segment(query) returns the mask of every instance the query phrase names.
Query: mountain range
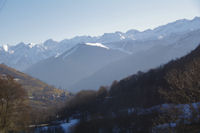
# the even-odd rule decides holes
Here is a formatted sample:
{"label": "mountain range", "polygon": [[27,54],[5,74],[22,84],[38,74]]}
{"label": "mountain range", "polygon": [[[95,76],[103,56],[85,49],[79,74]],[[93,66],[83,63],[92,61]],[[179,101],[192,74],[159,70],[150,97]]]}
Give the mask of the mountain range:
{"label": "mountain range", "polygon": [[[40,44],[36,44],[32,43],[26,44],[22,42],[18,44],[14,45],[8,45],[2,44],[0,47],[0,63],[4,63],[9,66],[15,68],[19,70],[24,70],[35,63],[41,60],[46,59],[53,56],[57,56],[63,53],[76,45],[80,43],[102,43],[109,46],[111,48],[115,48],[123,50],[130,52],[133,51],[134,53],[135,49],[139,49],[135,51],[140,50],[142,46],[139,46],[139,48],[135,48],[138,46],[137,43],[146,40],[162,40],[164,39],[170,42],[174,40],[175,39],[171,40],[165,39],[169,36],[172,36],[178,34],[183,34],[183,33],[200,29],[200,17],[196,17],[192,20],[182,19],[156,28],[152,30],[150,29],[140,32],[142,31],[134,30],[130,30],[125,33],[121,32],[110,33],[106,33],[101,36],[94,37],[88,36],[77,36],[71,39],[66,39],[59,42],[50,39]],[[135,45],[129,44],[132,43],[132,40]]]}
{"label": "mountain range", "polygon": [[115,80],[119,80],[130,75],[138,72],[139,71],[146,71],[150,69],[150,68],[154,68],[166,63],[170,61],[171,60],[181,57],[185,55],[197,47],[200,42],[200,30],[197,30],[192,32],[184,34],[181,38],[174,43],[166,45],[163,45],[162,42],[156,44],[152,47],[146,50],[145,50],[132,54],[121,59],[111,63],[103,67],[102,68],[91,75],[90,76],[83,79],[71,86],[70,87],[71,89],[75,91],[79,91],[85,89],[94,89],[96,90],[102,85],[106,86],[110,84]]}
{"label": "mountain range", "polygon": [[28,68],[25,72],[35,77],[38,77],[47,83],[62,87],[63,88],[69,88],[69,87],[77,82],[82,79],[89,76],[104,66],[108,65],[110,63],[120,59],[128,55],[128,54],[122,52],[118,50],[110,49],[107,47],[99,43],[100,44],[91,43],[88,43],[84,44],[79,44],[57,57],[52,57],[35,64]]}
{"label": "mountain range", "polygon": [[71,39],[66,39],[59,42],[50,39],[41,44],[37,44],[29,43],[31,44],[20,43],[16,45],[2,45],[0,48],[0,62],[29,74],[49,84],[69,89],[72,91],[76,91],[86,89],[97,89],[101,85],[107,85],[111,84],[113,80],[119,80],[122,78],[135,73],[140,70],[144,71],[165,63],[171,60],[182,56],[188,53],[198,45],[200,41],[200,18],[196,16],[193,20],[182,19],[153,29],[149,29],[144,31],[132,30],[125,32],[106,33],[101,36],[94,37],[88,36],[78,36]]}

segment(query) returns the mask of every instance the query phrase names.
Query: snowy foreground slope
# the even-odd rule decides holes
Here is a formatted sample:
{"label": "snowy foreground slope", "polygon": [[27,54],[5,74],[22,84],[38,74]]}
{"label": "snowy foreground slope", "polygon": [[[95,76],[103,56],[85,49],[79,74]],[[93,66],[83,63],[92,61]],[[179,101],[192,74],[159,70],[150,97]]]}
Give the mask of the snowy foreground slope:
{"label": "snowy foreground slope", "polygon": [[72,119],[68,122],[57,122],[57,124],[48,126],[49,125],[45,126],[39,126],[35,128],[34,129],[33,133],[58,133],[56,132],[63,133],[71,133],[71,128],[76,125],[79,121],[78,119]]}
{"label": "snowy foreground slope", "polygon": [[[178,120],[175,122],[166,123],[158,125],[152,128],[155,130],[162,129],[164,129],[170,126],[172,128],[176,127],[177,123],[178,125],[181,119],[182,119],[186,120],[185,122],[187,123],[187,119],[192,118],[194,114],[192,109],[198,110],[198,108],[200,105],[200,103],[194,103],[190,104],[180,104],[176,105],[170,104],[164,104],[158,105],[148,108],[129,108],[119,111],[124,113],[127,112],[127,114],[131,116],[131,115],[135,114],[138,116],[153,114],[155,112],[166,112],[176,108],[177,109],[182,111],[182,114],[179,115],[179,120]],[[45,125],[47,126],[40,125],[36,126],[31,126],[29,127],[34,127],[33,133],[58,133],[56,132],[63,133],[72,133],[73,127],[77,125],[75,124],[78,124],[80,120],[78,119],[72,119],[68,121],[70,122],[62,121],[58,121],[53,125]],[[118,115],[113,112],[112,116],[109,117],[115,117]],[[113,131],[114,133],[116,129],[113,129]]]}

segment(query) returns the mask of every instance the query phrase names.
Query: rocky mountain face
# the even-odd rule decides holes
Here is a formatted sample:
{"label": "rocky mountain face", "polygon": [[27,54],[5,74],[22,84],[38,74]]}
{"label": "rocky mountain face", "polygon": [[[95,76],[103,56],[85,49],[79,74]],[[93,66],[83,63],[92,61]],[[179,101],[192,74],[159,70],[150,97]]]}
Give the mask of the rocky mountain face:
{"label": "rocky mountain face", "polygon": [[66,89],[69,89],[69,87],[77,82],[82,79],[89,76],[101,68],[115,61],[123,58],[129,55],[125,53],[118,50],[110,49],[107,47],[99,43],[86,43],[84,44],[80,44],[65,52],[59,56],[49,58],[38,63],[37,63],[26,70],[25,72],[46,82]]}

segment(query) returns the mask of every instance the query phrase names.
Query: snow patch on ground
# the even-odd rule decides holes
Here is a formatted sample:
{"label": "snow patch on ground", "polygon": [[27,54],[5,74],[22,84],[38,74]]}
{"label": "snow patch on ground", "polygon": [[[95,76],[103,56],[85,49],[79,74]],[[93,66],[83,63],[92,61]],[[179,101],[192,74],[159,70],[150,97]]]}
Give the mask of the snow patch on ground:
{"label": "snow patch on ground", "polygon": [[86,45],[93,46],[100,47],[104,48],[109,49],[108,47],[100,43],[86,43]]}
{"label": "snow patch on ground", "polygon": [[78,123],[80,121],[77,119],[73,119],[68,122],[70,123],[63,123],[60,125],[64,131],[65,133],[69,133],[70,132],[70,128]]}
{"label": "snow patch on ground", "polygon": [[71,133],[71,128],[76,125],[79,121],[79,119],[71,119],[68,123],[65,121],[59,121],[55,122],[58,124],[54,125],[51,125],[51,126],[43,124],[43,125],[38,126],[32,125],[28,127],[36,127],[34,131],[34,133],[54,133],[54,132],[59,130],[59,132],[64,133]]}

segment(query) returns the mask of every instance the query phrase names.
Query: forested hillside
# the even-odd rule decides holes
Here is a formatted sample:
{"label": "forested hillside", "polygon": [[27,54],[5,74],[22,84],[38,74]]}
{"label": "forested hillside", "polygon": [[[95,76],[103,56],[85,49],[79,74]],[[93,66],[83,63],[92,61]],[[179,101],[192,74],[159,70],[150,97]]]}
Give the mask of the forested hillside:
{"label": "forested hillside", "polygon": [[49,106],[49,104],[60,100],[61,101],[67,97],[69,93],[66,91],[59,89],[58,89],[43,82],[39,80],[25,74],[7,66],[3,64],[0,64],[0,74],[3,75],[8,75],[13,77],[15,81],[16,81],[21,84],[24,89],[28,92],[29,99],[31,100],[31,104],[35,104],[32,106],[38,106],[41,108]]}
{"label": "forested hillside", "polygon": [[[104,132],[113,132],[117,131],[122,132],[152,132],[153,130],[162,132],[163,124],[166,131],[187,132],[191,131],[192,132],[200,130],[198,127],[200,121],[198,117],[199,113],[200,89],[200,74],[199,76],[200,68],[200,45],[197,48],[187,55],[179,59],[171,61],[165,65],[161,66],[158,68],[152,69],[145,73],[141,72],[121,80],[122,81],[114,81],[111,87],[102,87],[97,91],[82,91],[70,100],[68,100],[65,107],[60,113],[62,118],[77,116],[81,121],[74,130],[76,132],[89,132],[93,133],[101,131]],[[170,123],[174,124],[176,126],[170,126]]]}
{"label": "forested hillside", "polygon": [[[7,96],[3,93],[9,92],[10,96],[14,97],[21,93],[21,91],[15,90],[18,87],[13,87],[16,83],[17,85],[15,86],[20,86],[22,92],[21,96],[25,95],[26,96],[21,98],[26,101],[26,113],[29,113],[24,117],[27,119],[26,124],[38,124],[42,122],[48,121],[52,118],[50,117],[55,117],[55,114],[57,110],[63,106],[65,100],[70,97],[71,94],[65,90],[58,89],[52,86],[50,86],[43,82],[39,80],[25,74],[7,66],[3,64],[0,64],[0,79],[2,79],[5,83],[6,87],[1,84],[0,85],[1,89],[0,91],[0,95],[5,96]],[[21,120],[23,118],[22,114],[18,113]],[[7,78],[8,79],[12,80],[10,82],[12,83],[7,82]],[[22,110],[20,106],[16,106],[21,110],[18,111]],[[9,121],[13,119],[8,118],[8,122]],[[17,98],[16,101],[14,99],[13,103],[17,101]],[[6,89],[7,91],[4,90]]]}

